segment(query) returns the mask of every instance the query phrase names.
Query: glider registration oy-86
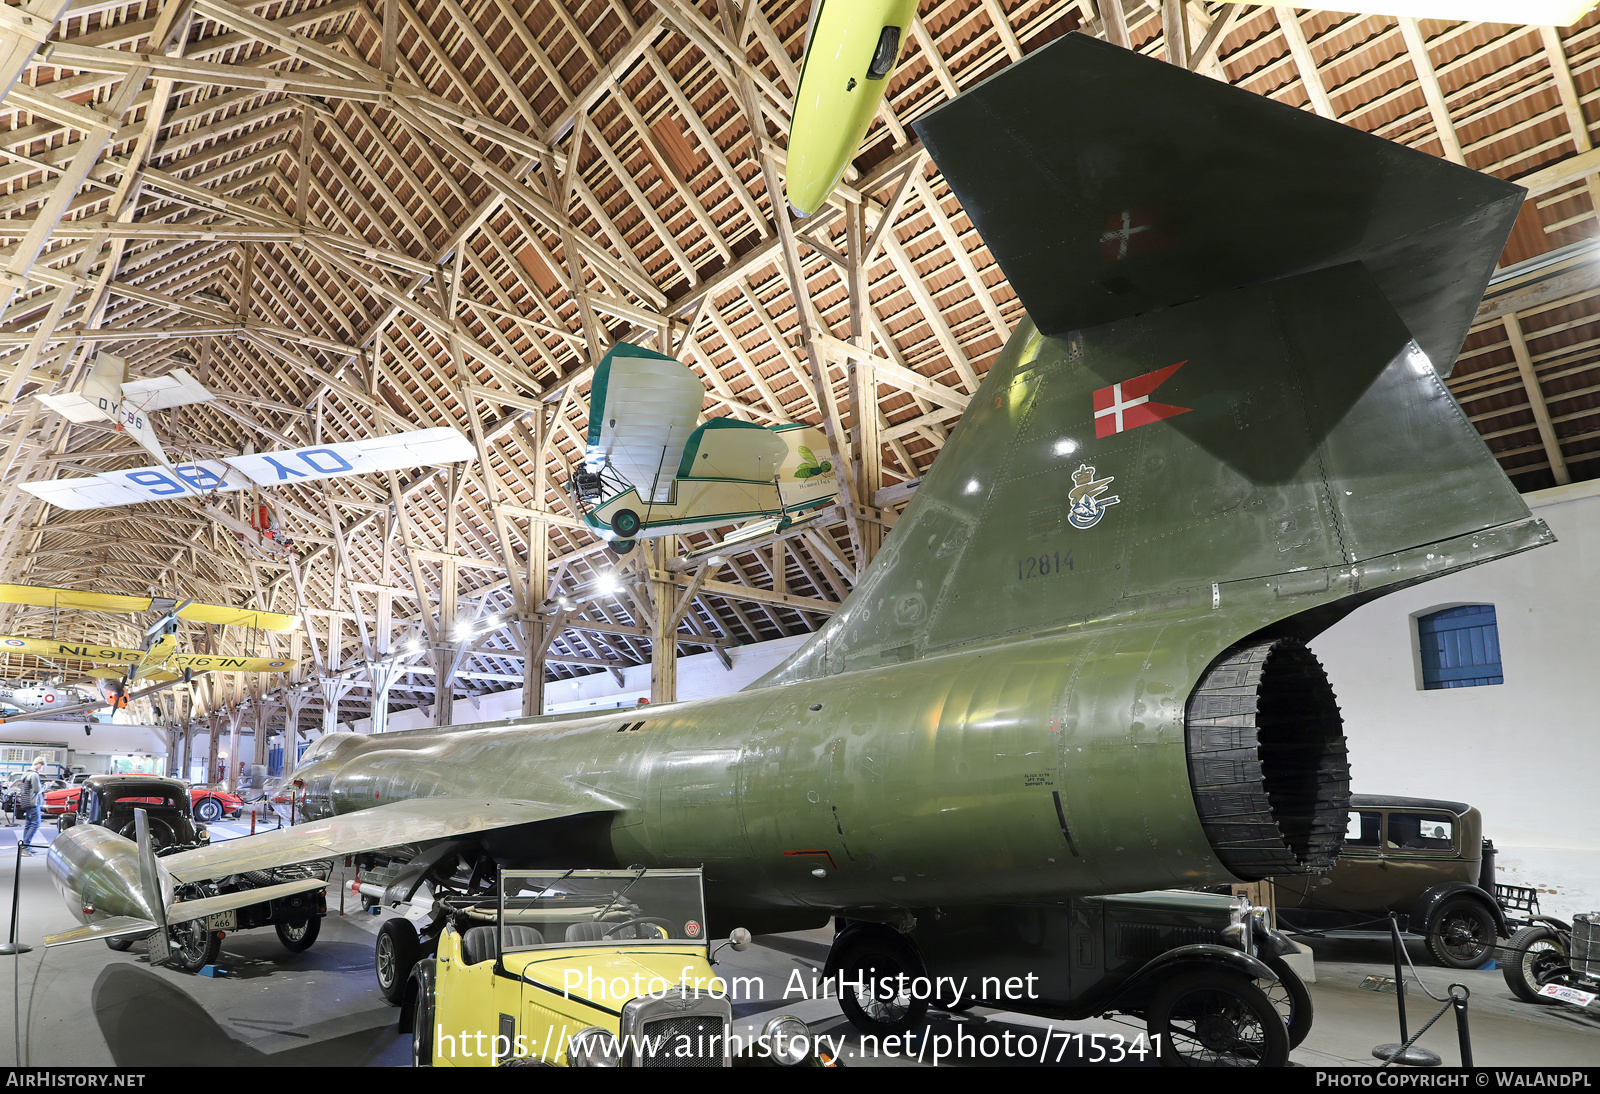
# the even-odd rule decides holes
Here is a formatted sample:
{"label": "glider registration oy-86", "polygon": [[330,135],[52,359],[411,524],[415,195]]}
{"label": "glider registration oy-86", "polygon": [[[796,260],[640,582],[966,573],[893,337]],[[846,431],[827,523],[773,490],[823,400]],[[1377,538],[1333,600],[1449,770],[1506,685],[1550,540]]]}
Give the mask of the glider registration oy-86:
{"label": "glider registration oy-86", "polygon": [[468,460],[476,454],[471,442],[457,430],[447,427],[420,429],[386,436],[265,453],[249,453],[222,459],[176,464],[169,459],[155,433],[151,411],[213,400],[214,396],[181,368],[155,379],[127,382],[125,360],[108,354],[99,354],[80,392],[38,396],[39,400],[74,423],[108,419],[153,455],[159,466],[111,471],[88,477],[22,483],[20,488],[60,508],[75,510],[113,507],[245,489],[254,486],[269,487]]}

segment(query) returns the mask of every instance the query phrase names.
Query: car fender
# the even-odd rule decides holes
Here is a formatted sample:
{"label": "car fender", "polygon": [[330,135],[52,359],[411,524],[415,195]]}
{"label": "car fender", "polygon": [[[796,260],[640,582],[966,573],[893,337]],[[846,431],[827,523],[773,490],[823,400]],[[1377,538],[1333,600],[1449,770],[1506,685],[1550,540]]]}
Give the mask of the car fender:
{"label": "car fender", "polygon": [[411,973],[402,999],[398,1023],[398,1032],[404,1034],[412,1032],[420,994],[424,991],[431,993],[435,990],[437,975],[435,958],[430,956],[418,961]]}
{"label": "car fender", "polygon": [[887,942],[903,946],[914,956],[919,964],[926,970],[926,963],[920,950],[913,938],[886,924],[848,919],[837,931],[824,966],[823,975],[825,979],[834,976],[839,970],[840,957],[856,939],[876,936]]}
{"label": "car fender", "polygon": [[1427,934],[1437,909],[1447,900],[1458,895],[1464,895],[1476,901],[1491,913],[1497,934],[1501,937],[1510,937],[1511,931],[1499,903],[1481,888],[1473,884],[1459,881],[1439,883],[1424,891],[1412,908],[1408,922],[1410,929],[1420,934]]}
{"label": "car fender", "polygon": [[1286,934],[1257,920],[1254,935],[1256,955],[1263,959],[1283,956],[1303,952],[1301,947]]}
{"label": "car fender", "polygon": [[1214,944],[1201,943],[1176,947],[1152,959],[1114,990],[1099,1008],[1103,1011],[1118,1010],[1130,1005],[1141,1005],[1159,983],[1182,967],[1219,966],[1233,970],[1250,979],[1278,980],[1277,975],[1262,960],[1231,947]]}
{"label": "car fender", "polygon": [[1529,917],[1529,925],[1542,924],[1553,928],[1570,935],[1572,929],[1571,924],[1558,918],[1541,914]]}

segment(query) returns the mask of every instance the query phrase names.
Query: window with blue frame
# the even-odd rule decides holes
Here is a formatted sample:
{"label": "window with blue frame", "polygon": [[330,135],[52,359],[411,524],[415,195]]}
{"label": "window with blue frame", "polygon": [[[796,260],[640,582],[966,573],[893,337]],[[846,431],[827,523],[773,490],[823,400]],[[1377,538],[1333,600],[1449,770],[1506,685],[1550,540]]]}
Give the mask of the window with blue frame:
{"label": "window with blue frame", "polygon": [[1429,690],[1503,684],[1503,677],[1495,608],[1489,603],[1447,609],[1417,617],[1417,629],[1424,689]]}

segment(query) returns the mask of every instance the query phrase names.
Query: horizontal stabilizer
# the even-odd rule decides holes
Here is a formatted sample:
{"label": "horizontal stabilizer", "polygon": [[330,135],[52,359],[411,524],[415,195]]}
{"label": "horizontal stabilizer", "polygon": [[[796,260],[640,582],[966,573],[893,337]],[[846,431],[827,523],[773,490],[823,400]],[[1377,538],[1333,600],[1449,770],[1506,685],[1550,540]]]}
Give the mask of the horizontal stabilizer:
{"label": "horizontal stabilizer", "polygon": [[310,878],[268,886],[221,894],[217,896],[175,903],[166,908],[166,916],[169,924],[183,923],[326,887],[327,881]]}
{"label": "horizontal stabilizer", "polygon": [[1441,375],[1448,375],[1522,201],[1522,188],[1272,100],[1080,34],[1068,34],[916,122],[914,126],[1043,335],[1059,336],[1225,290],[1360,261]]}
{"label": "horizontal stabilizer", "polygon": [[88,924],[66,931],[46,936],[43,941],[47,948],[87,941],[146,934],[156,930],[156,924],[149,920],[128,916],[116,916],[97,922]]}
{"label": "horizontal stabilizer", "polygon": [[454,428],[439,427],[353,441],[274,452],[249,454],[227,458],[223,461],[262,487],[465,461],[475,458],[476,450],[471,441]]}
{"label": "horizontal stabilizer", "polygon": [[151,411],[210,401],[216,397],[196,381],[186,370],[178,368],[163,376],[122,383],[121,388],[126,410]]}
{"label": "horizontal stabilizer", "polygon": [[164,867],[179,881],[188,882],[328,858],[575,815],[587,811],[570,805],[506,799],[426,798],[397,802],[172,855],[161,860]]}

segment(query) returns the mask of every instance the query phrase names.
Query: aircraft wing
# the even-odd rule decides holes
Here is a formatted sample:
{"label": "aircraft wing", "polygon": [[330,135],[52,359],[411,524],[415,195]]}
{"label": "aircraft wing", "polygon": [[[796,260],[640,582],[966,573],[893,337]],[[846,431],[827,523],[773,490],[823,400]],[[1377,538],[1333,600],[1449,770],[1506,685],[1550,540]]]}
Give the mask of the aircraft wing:
{"label": "aircraft wing", "polygon": [[476,458],[476,448],[469,439],[453,428],[439,427],[353,441],[281,451],[249,454],[225,458],[224,462],[260,486],[270,486],[457,462]]}
{"label": "aircraft wing", "polygon": [[151,411],[212,400],[216,397],[197,382],[186,370],[178,368],[163,376],[127,382],[120,385],[127,407],[145,411]]}
{"label": "aircraft wing", "polygon": [[[23,585],[0,584],[0,603],[15,604],[62,609],[94,610],[115,613],[134,613],[148,610],[171,611],[178,603],[170,598],[157,598]],[[192,602],[176,613],[179,618],[221,625],[244,626],[280,632],[294,630],[300,623],[300,616]]]}
{"label": "aircraft wing", "polygon": [[162,864],[179,882],[195,881],[416,843],[591,812],[600,804],[578,799],[562,803],[502,799],[420,798],[383,805],[163,857]]}
{"label": "aircraft wing", "polygon": [[[88,643],[0,636],[0,653],[18,653],[54,659],[76,659],[108,664],[138,664],[146,657],[145,651]],[[238,657],[204,654],[176,654],[168,659],[167,664],[196,671],[278,672],[290,669],[294,665],[291,660],[262,657]]]}
{"label": "aircraft wing", "polygon": [[204,461],[172,467],[148,467],[112,471],[85,477],[27,482],[19,484],[22,489],[57,507],[72,510],[85,510],[137,504],[186,496],[199,497],[209,493],[245,489],[251,485],[251,479],[218,461]]}
{"label": "aircraft wing", "polygon": [[675,359],[621,342],[610,350],[596,369],[592,385],[585,465],[595,472],[609,460],[613,468],[636,489],[645,503],[667,501],[685,446],[699,416],[706,395],[703,383],[693,371]]}

